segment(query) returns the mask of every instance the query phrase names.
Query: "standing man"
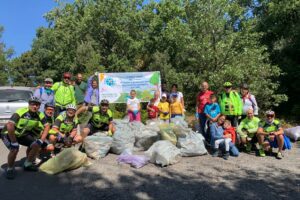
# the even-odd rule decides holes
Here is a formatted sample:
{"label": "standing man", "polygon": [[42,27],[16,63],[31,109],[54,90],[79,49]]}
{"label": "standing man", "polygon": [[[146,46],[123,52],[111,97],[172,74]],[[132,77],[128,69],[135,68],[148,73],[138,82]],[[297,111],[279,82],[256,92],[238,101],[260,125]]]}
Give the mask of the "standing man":
{"label": "standing man", "polygon": [[59,82],[57,82],[53,85],[51,89],[55,92],[55,116],[58,116],[61,112],[66,110],[66,106],[69,104],[77,105],[76,104],[75,96],[74,87],[68,83],[70,83],[71,75],[71,73],[69,72],[65,72],[63,75],[63,81]]}
{"label": "standing man", "polygon": [[9,150],[6,174],[6,179],[14,179],[15,175],[14,170],[14,165],[19,149],[19,144],[27,147],[27,157],[24,164],[24,170],[29,171],[38,171],[37,165],[36,167],[33,162],[39,153],[42,147],[46,147],[47,143],[45,142],[50,126],[48,122],[47,122],[43,113],[39,111],[41,103],[39,99],[33,96],[28,100],[29,106],[27,107],[18,109],[12,116],[8,122],[5,126],[1,133],[1,138],[6,146]]}
{"label": "standing man", "polygon": [[230,120],[232,125],[235,127],[239,126],[238,125],[238,117],[242,114],[242,110],[243,106],[241,98],[238,92],[232,90],[232,83],[228,82],[225,82],[224,85],[225,91],[219,95],[219,103],[221,110],[221,114],[225,115],[226,117],[226,119]]}
{"label": "standing man", "polygon": [[207,135],[204,130],[206,121],[207,120],[206,115],[204,112],[205,105],[210,103],[210,98],[213,93],[214,95],[214,92],[210,90],[209,89],[209,84],[205,81],[203,82],[202,82],[200,87],[201,89],[197,96],[196,103],[196,110],[198,114],[198,116],[200,128],[199,132],[205,136],[205,138],[208,138]]}
{"label": "standing man", "polygon": [[75,91],[75,97],[78,108],[79,107],[84,103],[84,98],[86,93],[87,87],[87,83],[83,81],[83,78],[81,73],[78,73],[76,77],[75,86],[74,85]]}
{"label": "standing man", "polygon": [[54,92],[51,88],[53,84],[53,82],[52,78],[46,78],[44,81],[44,87],[41,87],[35,90],[34,95],[36,97],[41,101],[40,112],[44,112],[45,106],[45,104],[50,103],[50,104],[54,104]]}

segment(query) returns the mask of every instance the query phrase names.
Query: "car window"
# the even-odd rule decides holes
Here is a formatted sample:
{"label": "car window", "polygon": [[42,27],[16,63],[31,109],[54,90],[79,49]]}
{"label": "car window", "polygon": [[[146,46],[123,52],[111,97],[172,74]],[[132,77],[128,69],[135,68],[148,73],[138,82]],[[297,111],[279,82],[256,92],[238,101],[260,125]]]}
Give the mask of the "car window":
{"label": "car window", "polygon": [[31,91],[23,90],[12,89],[9,89],[5,90],[0,90],[0,102],[6,102],[23,101],[29,101],[27,100],[31,97],[32,93]]}

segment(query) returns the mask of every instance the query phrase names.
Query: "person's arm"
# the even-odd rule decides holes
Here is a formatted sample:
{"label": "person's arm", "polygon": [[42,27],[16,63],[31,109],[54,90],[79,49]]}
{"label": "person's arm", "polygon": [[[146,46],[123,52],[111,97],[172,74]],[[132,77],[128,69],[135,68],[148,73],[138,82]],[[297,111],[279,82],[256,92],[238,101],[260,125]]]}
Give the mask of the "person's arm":
{"label": "person's arm", "polygon": [[195,108],[197,113],[199,113],[198,106],[199,108],[199,97],[198,97],[200,93],[201,92],[199,92],[196,97],[196,108]]}
{"label": "person's arm", "polygon": [[262,135],[269,135],[269,133],[265,132],[262,127],[259,127],[257,131],[257,134]]}
{"label": "person's arm", "polygon": [[50,124],[48,123],[44,125],[44,128],[42,134],[41,133],[41,138],[40,139],[44,142],[46,139],[50,129]]}
{"label": "person's arm", "polygon": [[142,112],[141,111],[141,107],[140,100],[138,100],[138,111]]}
{"label": "person's arm", "polygon": [[181,96],[180,101],[184,110],[185,110],[185,107],[183,95],[181,92]]}
{"label": "person's arm", "polygon": [[181,114],[184,114],[184,109],[181,103],[180,105],[179,103],[180,107]]}
{"label": "person's arm", "polygon": [[74,86],[69,86],[70,88],[71,96],[72,100],[72,104],[75,105],[76,105],[76,101],[75,94]]}
{"label": "person's arm", "polygon": [[256,99],[254,95],[252,95],[251,94],[250,99],[253,105],[253,109],[254,115],[258,115],[258,107]]}
{"label": "person's arm", "polygon": [[82,113],[88,111],[89,107],[87,106],[83,106],[81,107],[76,111],[75,116],[77,116]]}
{"label": "person's arm", "polygon": [[92,88],[88,88],[88,89],[85,96],[84,100],[88,105],[91,101],[91,97],[93,89]]}
{"label": "person's arm", "polygon": [[54,94],[57,90],[59,85],[59,82],[56,82],[56,84],[55,82],[51,88],[54,92]]}
{"label": "person's arm", "polygon": [[243,131],[241,130],[244,128],[245,124],[243,120],[242,120],[237,128],[237,132],[238,134],[242,134]]}

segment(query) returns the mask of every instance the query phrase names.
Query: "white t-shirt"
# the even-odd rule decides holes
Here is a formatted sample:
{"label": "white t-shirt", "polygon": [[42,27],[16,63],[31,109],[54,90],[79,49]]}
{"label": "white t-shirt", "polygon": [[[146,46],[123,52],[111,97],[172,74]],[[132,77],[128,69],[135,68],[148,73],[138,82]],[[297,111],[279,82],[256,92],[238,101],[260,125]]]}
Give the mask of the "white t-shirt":
{"label": "white t-shirt", "polygon": [[129,105],[131,109],[136,110],[138,110],[138,105],[140,104],[140,100],[136,98],[132,99],[130,97],[127,101],[127,105]]}
{"label": "white t-shirt", "polygon": [[177,97],[177,101],[180,102],[181,102],[181,100],[183,97],[183,93],[178,91],[177,92],[178,96]]}

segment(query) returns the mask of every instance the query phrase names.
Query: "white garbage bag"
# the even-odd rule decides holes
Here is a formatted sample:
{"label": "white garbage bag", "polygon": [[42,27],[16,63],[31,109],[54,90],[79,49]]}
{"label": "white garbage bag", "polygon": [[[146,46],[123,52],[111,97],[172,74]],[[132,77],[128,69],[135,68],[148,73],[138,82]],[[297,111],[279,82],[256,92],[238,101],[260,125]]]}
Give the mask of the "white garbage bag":
{"label": "white garbage bag", "polygon": [[117,129],[115,133],[113,135],[113,140],[111,148],[111,152],[112,152],[119,155],[126,149],[133,150],[134,145],[135,141],[135,137],[134,133],[127,127],[125,126],[121,129]]}
{"label": "white garbage bag", "polygon": [[163,166],[165,166],[177,163],[180,159],[180,150],[174,145],[169,141],[165,140],[161,140],[163,141],[158,141],[153,144],[144,154],[150,158],[150,162],[153,163]]}
{"label": "white garbage bag", "polygon": [[296,141],[300,139],[300,126],[295,126],[297,127],[289,128],[284,130],[285,135],[287,136],[294,141]]}
{"label": "white garbage bag", "polygon": [[176,124],[174,125],[181,126],[187,128],[188,128],[188,124],[184,119],[183,117],[175,117],[173,118],[172,119],[171,117],[170,122]]}
{"label": "white garbage bag", "polygon": [[204,144],[204,137],[200,134],[198,134],[192,131],[191,131],[185,136],[187,137],[180,137],[178,138],[177,147],[180,148],[181,156],[197,156],[207,154],[207,151]]}
{"label": "white garbage bag", "polygon": [[113,139],[112,137],[105,135],[101,133],[96,133],[96,134],[89,136],[86,137],[83,142],[83,145],[86,153],[89,157],[97,160],[106,156],[110,149],[112,145]]}
{"label": "white garbage bag", "polygon": [[135,147],[137,147],[137,149],[141,151],[145,151],[149,149],[152,145],[154,143],[159,140],[159,137],[158,132],[151,130],[146,129],[138,133],[135,133],[135,139],[136,139],[135,143]]}

